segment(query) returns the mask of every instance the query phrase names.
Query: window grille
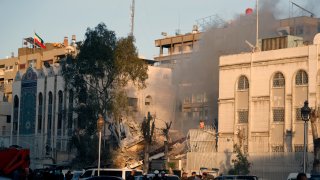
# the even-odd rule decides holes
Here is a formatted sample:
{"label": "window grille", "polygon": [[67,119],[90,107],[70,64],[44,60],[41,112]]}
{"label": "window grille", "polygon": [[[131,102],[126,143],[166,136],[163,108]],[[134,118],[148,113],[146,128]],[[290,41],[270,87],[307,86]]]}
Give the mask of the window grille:
{"label": "window grille", "polygon": [[249,87],[249,83],[247,77],[243,76],[242,75],[239,79],[238,84],[238,90],[247,90]]}
{"label": "window grille", "polygon": [[279,72],[275,74],[273,81],[273,87],[284,87],[285,85],[285,79],[282,73]]}
{"label": "window grille", "polygon": [[284,146],[282,145],[272,145],[271,147],[271,151],[274,152],[284,152]]}
{"label": "window grille", "polygon": [[296,121],[298,121],[302,120],[301,113],[301,108],[296,108]]}
{"label": "window grille", "polygon": [[307,85],[308,83],[308,76],[306,72],[302,70],[299,70],[297,74],[295,80],[296,85]]}
{"label": "window grille", "polygon": [[[294,151],[297,152],[303,152],[304,150],[304,145],[302,145],[298,144],[299,145],[295,144],[297,145],[294,145]],[[308,150],[307,151],[308,153]]]}
{"label": "window grille", "polygon": [[239,123],[248,123],[248,110],[238,110],[238,117]]}
{"label": "window grille", "polygon": [[274,108],[273,111],[273,121],[276,122],[283,122],[284,120],[285,115],[285,111],[284,108]]}

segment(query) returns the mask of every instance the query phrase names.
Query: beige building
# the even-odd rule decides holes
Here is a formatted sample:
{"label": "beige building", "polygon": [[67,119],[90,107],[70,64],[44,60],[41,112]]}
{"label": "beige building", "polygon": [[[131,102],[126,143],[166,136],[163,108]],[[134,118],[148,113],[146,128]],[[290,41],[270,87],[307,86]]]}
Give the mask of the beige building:
{"label": "beige building", "polygon": [[[252,159],[259,157],[262,162],[264,156],[274,156],[283,155],[283,159],[273,160],[274,166],[277,167],[277,163],[284,164],[278,168],[287,173],[288,169],[285,170],[282,168],[287,167],[298,170],[302,160],[302,154],[304,141],[303,137],[304,129],[304,123],[301,119],[301,114],[300,110],[303,105],[305,100],[309,100],[309,106],[314,109],[320,107],[320,34],[316,34],[313,45],[303,46],[281,49],[231,55],[220,57],[219,72],[219,129],[218,152],[232,152],[234,144],[242,145],[244,151],[247,151]],[[308,153],[313,151],[311,127],[309,122],[307,137]],[[309,172],[312,161],[310,156],[309,167]],[[260,167],[257,162],[255,168]],[[319,131],[320,123],[317,123]]]}
{"label": "beige building", "polygon": [[199,47],[199,41],[202,33],[197,30],[199,29],[195,28],[192,32],[193,33],[182,34],[184,35],[167,36],[167,35],[163,38],[155,40],[155,46],[159,48],[159,55],[153,58],[157,61],[158,61],[160,66],[164,66],[168,67],[173,68],[177,61],[191,58],[191,56],[192,52],[197,50]]}

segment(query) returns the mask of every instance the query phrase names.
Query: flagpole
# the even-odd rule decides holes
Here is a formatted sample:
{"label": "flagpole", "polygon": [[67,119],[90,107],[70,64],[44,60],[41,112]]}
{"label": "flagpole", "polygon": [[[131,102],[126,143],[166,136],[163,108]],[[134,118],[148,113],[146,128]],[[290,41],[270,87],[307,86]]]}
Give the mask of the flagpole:
{"label": "flagpole", "polygon": [[259,4],[258,6],[259,0],[256,0],[256,50],[258,48],[258,44],[259,32],[259,6],[258,8]]}

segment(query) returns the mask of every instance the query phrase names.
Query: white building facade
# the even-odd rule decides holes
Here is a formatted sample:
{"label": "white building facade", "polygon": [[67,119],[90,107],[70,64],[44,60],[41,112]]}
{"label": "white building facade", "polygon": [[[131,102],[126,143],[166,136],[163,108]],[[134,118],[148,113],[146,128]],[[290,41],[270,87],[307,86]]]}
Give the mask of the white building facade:
{"label": "white building facade", "polygon": [[[224,56],[220,57],[219,84],[219,130],[218,152],[233,152],[233,145],[242,145],[243,150],[248,152],[251,157],[258,155],[276,155],[294,152],[300,157],[295,157],[298,163],[288,165],[299,166],[302,159],[299,152],[303,152],[304,136],[304,121],[302,121],[300,109],[304,105],[304,101],[308,100],[310,108],[320,108],[320,43],[319,34],[315,37],[313,45],[267,51],[255,52]],[[313,152],[313,141],[311,127],[309,122],[307,137],[308,152]],[[313,156],[311,156],[308,163],[312,163]],[[320,122],[316,122],[319,131]],[[281,163],[281,167],[289,164]]]}
{"label": "white building facade", "polygon": [[57,162],[67,161],[70,157],[70,151],[69,140],[72,134],[72,130],[75,126],[73,119],[76,117],[72,110],[74,102],[73,94],[73,90],[65,90],[63,77],[61,75],[60,69],[52,66],[50,67],[39,70],[29,67],[23,75],[18,71],[13,84],[13,106],[12,115],[11,144],[21,146],[24,148],[29,148],[31,153],[31,158],[39,160],[40,161],[33,161],[35,165],[47,162],[52,162],[52,159]]}

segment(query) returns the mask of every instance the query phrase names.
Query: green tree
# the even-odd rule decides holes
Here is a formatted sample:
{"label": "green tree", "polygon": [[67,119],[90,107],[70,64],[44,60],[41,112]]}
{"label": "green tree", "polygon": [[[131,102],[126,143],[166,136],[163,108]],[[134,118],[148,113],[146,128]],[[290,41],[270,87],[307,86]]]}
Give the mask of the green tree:
{"label": "green tree", "polygon": [[247,154],[245,154],[241,151],[241,147],[237,145],[234,145],[235,150],[236,154],[237,152],[236,159],[233,159],[232,162],[234,167],[229,170],[229,174],[234,175],[246,175],[250,173],[250,170],[251,164],[248,160],[247,158]]}
{"label": "green tree", "polygon": [[[96,133],[96,122],[98,118],[98,114],[102,114],[105,119],[112,116],[115,121],[113,127],[118,125],[118,121],[122,111],[126,106],[126,96],[124,87],[131,83],[139,88],[143,88],[146,86],[145,81],[148,77],[147,73],[148,65],[138,58],[138,54],[134,42],[134,37],[130,36],[123,38],[117,39],[114,31],[108,30],[105,24],[101,23],[94,28],[88,28],[86,32],[84,41],[78,45],[79,53],[75,56],[68,56],[65,61],[61,61],[62,70],[62,74],[65,80],[66,88],[74,90],[75,98],[78,102],[74,109],[78,116],[76,123],[78,128],[72,141],[78,151],[78,159],[86,163],[95,161],[97,156],[96,149],[96,141],[94,136]],[[114,136],[118,136],[115,132]]]}

